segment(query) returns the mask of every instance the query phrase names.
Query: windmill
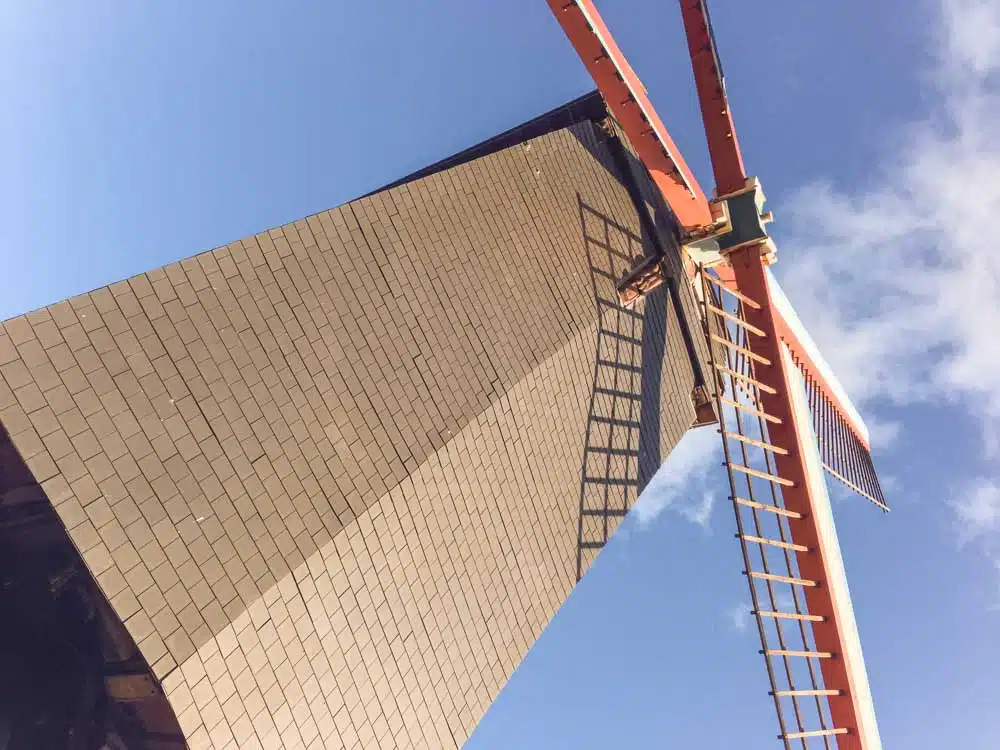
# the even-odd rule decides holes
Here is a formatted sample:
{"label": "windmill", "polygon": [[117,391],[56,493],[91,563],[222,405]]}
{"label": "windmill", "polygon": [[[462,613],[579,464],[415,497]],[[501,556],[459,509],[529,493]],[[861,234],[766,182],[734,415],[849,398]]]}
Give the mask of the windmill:
{"label": "windmill", "polygon": [[[866,426],[770,271],[778,256],[765,227],[771,221],[760,182],[746,173],[725,90],[724,79],[705,0],[679,0],[716,185],[713,199],[704,194],[652,105],[641,82],[626,61],[591,0],[548,0],[549,6],[601,92],[607,106],[675,218],[689,276],[701,303],[703,327],[715,372],[711,395],[722,443],[741,553],[783,746],[837,748],[841,750],[876,750],[881,747],[864,660],[823,475],[830,475],[883,510],[887,508],[872,461]],[[621,303],[629,305],[663,282],[660,257],[645,256],[618,284]]]}

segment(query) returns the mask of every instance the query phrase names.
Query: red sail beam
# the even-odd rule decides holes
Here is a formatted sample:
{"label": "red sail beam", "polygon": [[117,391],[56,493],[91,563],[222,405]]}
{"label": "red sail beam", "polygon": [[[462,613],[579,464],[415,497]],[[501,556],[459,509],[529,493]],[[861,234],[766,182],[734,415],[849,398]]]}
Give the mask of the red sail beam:
{"label": "red sail beam", "polygon": [[811,426],[801,425],[792,400],[796,377],[782,353],[781,323],[776,313],[777,305],[762,257],[762,248],[750,246],[736,251],[729,256],[740,292],[760,302],[758,309],[747,306],[744,311],[747,322],[765,332],[765,336],[753,339],[754,352],[769,361],[767,365],[755,364],[754,376],[769,389],[760,392],[761,409],[778,418],[779,423],[767,425],[771,443],[783,449],[774,456],[777,474],[792,484],[781,488],[784,507],[798,515],[789,521],[792,541],[806,547],[809,551],[796,553],[800,577],[820,583],[804,590],[808,614],[824,618],[811,624],[816,651],[834,654],[835,658],[821,660],[820,667],[825,687],[840,691],[827,699],[834,727],[849,731],[837,738],[837,750],[860,750],[878,746],[877,734],[863,718],[871,709],[866,703],[867,687],[856,684],[857,675],[864,673],[863,664],[853,662],[861,656],[851,646],[845,626],[854,616],[844,610],[834,591],[835,565],[820,525],[814,483],[807,468],[805,456],[809,449],[802,437],[811,432]]}
{"label": "red sail beam", "polygon": [[[760,410],[776,418],[767,428],[768,439],[774,447],[774,472],[753,475],[780,486],[800,578],[785,578],[786,583],[803,585],[811,625],[815,651],[796,653],[807,658],[824,656],[819,664],[833,728],[783,733],[784,743],[813,736],[836,736],[838,750],[862,750],[880,747],[857,631],[822,476],[822,467],[812,453],[815,436],[805,396],[800,397],[797,367],[802,368],[815,390],[840,416],[865,450],[867,441],[866,429],[831,375],[827,378],[820,356],[813,356],[808,337],[790,306],[784,304],[778,285],[770,282],[765,263],[773,261],[773,247],[763,226],[770,219],[762,211],[764,196],[757,181],[747,179],[728,104],[722,73],[704,0],[680,0],[717,187],[718,208],[707,201],[656,114],[642,87],[589,0],[549,0],[550,6],[619,123],[685,231],[688,250],[711,255],[713,241],[719,258],[713,265],[722,278],[759,304],[745,307],[746,322],[765,335],[754,339],[753,353],[764,360],[754,366],[754,377],[760,382]],[[850,466],[866,464],[867,451],[854,450],[847,462]],[[834,435],[840,456],[842,436]],[[713,225],[713,213],[724,220]]]}
{"label": "red sail beam", "polygon": [[598,87],[611,113],[619,124],[683,229],[687,233],[700,233],[713,224],[712,212],[708,201],[649,100],[644,87],[625,59],[594,6],[591,0],[548,0],[549,6]]}
{"label": "red sail beam", "polygon": [[[705,0],[679,0],[716,186],[716,196],[722,197],[744,189],[747,184],[747,176],[725,87],[725,82],[707,6]],[[843,421],[866,450],[870,449],[869,438],[865,425],[838,388],[830,382],[824,369],[811,354],[809,345],[800,338],[785,309],[780,308],[775,311],[778,335],[786,342],[808,378],[815,382]],[[737,289],[732,270],[724,264],[715,269],[721,278],[731,289]]]}
{"label": "red sail beam", "polygon": [[709,15],[704,0],[680,0],[681,10],[715,179],[717,195],[722,196],[744,188],[747,177],[726,93],[721,63],[718,55]]}
{"label": "red sail beam", "polygon": [[[591,0],[547,0],[550,8],[599,89],[611,113],[618,122],[687,236],[703,234],[713,223],[712,207],[678,150],[649,99],[641,82],[618,47]],[[722,70],[704,0],[680,0],[681,9],[716,183],[716,196],[724,197],[747,188],[747,178],[726,94]],[[778,332],[789,346],[809,378],[817,383],[843,421],[866,450],[869,445],[867,431],[852,407],[841,398],[824,371],[809,354],[809,349],[778,309]],[[729,288],[735,289],[735,280],[727,262],[713,268]]]}

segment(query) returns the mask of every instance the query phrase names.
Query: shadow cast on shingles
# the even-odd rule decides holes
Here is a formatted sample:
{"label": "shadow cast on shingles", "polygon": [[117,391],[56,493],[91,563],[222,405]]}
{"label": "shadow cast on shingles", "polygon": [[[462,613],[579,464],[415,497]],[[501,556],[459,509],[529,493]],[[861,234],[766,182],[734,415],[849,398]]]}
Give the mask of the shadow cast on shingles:
{"label": "shadow cast on shingles", "polygon": [[[576,573],[578,581],[666,458],[661,455],[661,403],[667,339],[668,306],[673,311],[691,370],[692,390],[705,382],[693,334],[683,308],[678,278],[684,278],[677,223],[643,166],[623,144],[614,125],[609,121],[591,124],[590,133],[576,125],[570,130],[587,150],[628,191],[637,215],[641,236],[584,203],[578,194],[582,238],[588,259],[598,319],[595,363],[581,474]],[[665,280],[632,310],[619,305],[615,286],[617,281],[641,257],[657,258]]]}
{"label": "shadow cast on shingles", "polygon": [[[70,750],[94,750],[106,746],[145,750],[176,750],[187,747],[174,713],[137,646],[99,588],[44,491],[21,456],[4,426],[0,423],[0,748],[7,750],[36,750],[40,748],[66,748]],[[138,700],[115,700],[108,694],[105,678],[136,677],[140,686],[152,686],[151,695]]]}
{"label": "shadow cast on shingles", "polygon": [[660,399],[665,349],[666,311],[666,286],[656,289],[639,309],[625,309],[618,303],[614,281],[649,249],[649,237],[641,237],[579,200],[580,219],[598,318],[594,367],[581,473],[576,570],[577,581],[603,547],[660,465]]}

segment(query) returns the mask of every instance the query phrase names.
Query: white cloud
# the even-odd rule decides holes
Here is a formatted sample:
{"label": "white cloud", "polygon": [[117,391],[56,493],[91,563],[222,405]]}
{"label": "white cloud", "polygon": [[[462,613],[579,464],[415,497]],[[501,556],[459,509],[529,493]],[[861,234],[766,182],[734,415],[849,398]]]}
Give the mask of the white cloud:
{"label": "white cloud", "polygon": [[953,501],[953,506],[956,516],[960,538],[965,542],[980,539],[989,539],[994,536],[1000,537],[1000,485],[989,479],[980,478],[972,483],[961,496]]}
{"label": "white cloud", "polygon": [[959,77],[966,70],[970,70],[980,76],[987,76],[996,70],[997,61],[1000,56],[1000,8],[994,0],[946,0],[943,17],[945,32],[943,36],[943,53],[939,58],[942,70],[952,78]]}
{"label": "white cloud", "polygon": [[710,523],[712,511],[714,507],[716,497],[712,492],[703,491],[700,501],[693,504],[689,504],[678,508],[678,512],[689,521],[701,527],[707,531],[710,531]]}
{"label": "white cloud", "polygon": [[663,511],[668,508],[676,512],[689,521],[707,529],[709,525],[715,497],[711,490],[711,479],[718,479],[721,468],[721,439],[716,429],[708,426],[688,431],[672,451],[664,464],[653,477],[635,504],[634,509],[640,528],[644,528]]}
{"label": "white cloud", "polygon": [[873,449],[878,450],[884,450],[890,447],[896,440],[901,430],[902,426],[900,422],[884,420],[880,418],[876,415],[870,414],[865,421],[868,428],[870,441]]}
{"label": "white cloud", "polygon": [[1000,113],[1000,43],[1000,6],[974,0],[948,0],[941,6],[943,26],[935,92],[941,104],[936,114],[899,135],[899,151],[885,160],[877,182],[858,192],[841,192],[824,183],[804,187],[790,200],[791,234],[780,243],[790,249],[778,267],[788,289],[809,289],[794,301],[850,391],[861,401],[882,397],[905,403],[951,397],[987,410],[985,420],[1000,417],[1000,350],[984,322],[1000,316],[1000,253],[993,252],[988,229],[1000,212],[1000,138],[996,137]]}
{"label": "white cloud", "polygon": [[726,610],[724,614],[726,621],[733,630],[737,632],[745,632],[749,626],[751,618],[750,611],[748,605],[740,603],[733,606]]}
{"label": "white cloud", "polygon": [[[778,238],[786,250],[777,269],[787,290],[805,290],[792,299],[805,323],[852,395],[870,411],[880,402],[946,404],[964,408],[982,429],[985,460],[1000,454],[1000,351],[993,328],[1000,315],[1000,256],[992,230],[1000,213],[1000,22],[1000,4],[994,0],[940,0],[934,58],[927,76],[928,100],[937,103],[933,113],[895,135],[896,149],[876,167],[874,182],[859,190],[842,191],[825,182],[799,189],[781,214],[791,217],[790,231]],[[1000,550],[998,476],[977,479],[966,496],[952,503],[963,541],[977,540],[991,556]],[[876,437],[884,444],[895,436],[889,426]]]}
{"label": "white cloud", "polygon": [[896,475],[883,473],[879,475],[880,483],[885,493],[890,496],[898,498],[902,492],[902,484],[899,478]]}

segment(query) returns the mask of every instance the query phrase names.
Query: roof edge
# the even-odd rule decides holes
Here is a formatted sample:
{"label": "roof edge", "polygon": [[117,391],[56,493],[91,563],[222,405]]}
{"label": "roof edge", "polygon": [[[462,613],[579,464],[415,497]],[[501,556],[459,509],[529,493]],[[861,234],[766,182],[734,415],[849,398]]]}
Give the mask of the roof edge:
{"label": "roof edge", "polygon": [[365,194],[362,198],[385,191],[497,152],[528,140],[542,136],[584,121],[599,121],[608,114],[600,92],[595,89],[590,92],[453,155],[434,163]]}

